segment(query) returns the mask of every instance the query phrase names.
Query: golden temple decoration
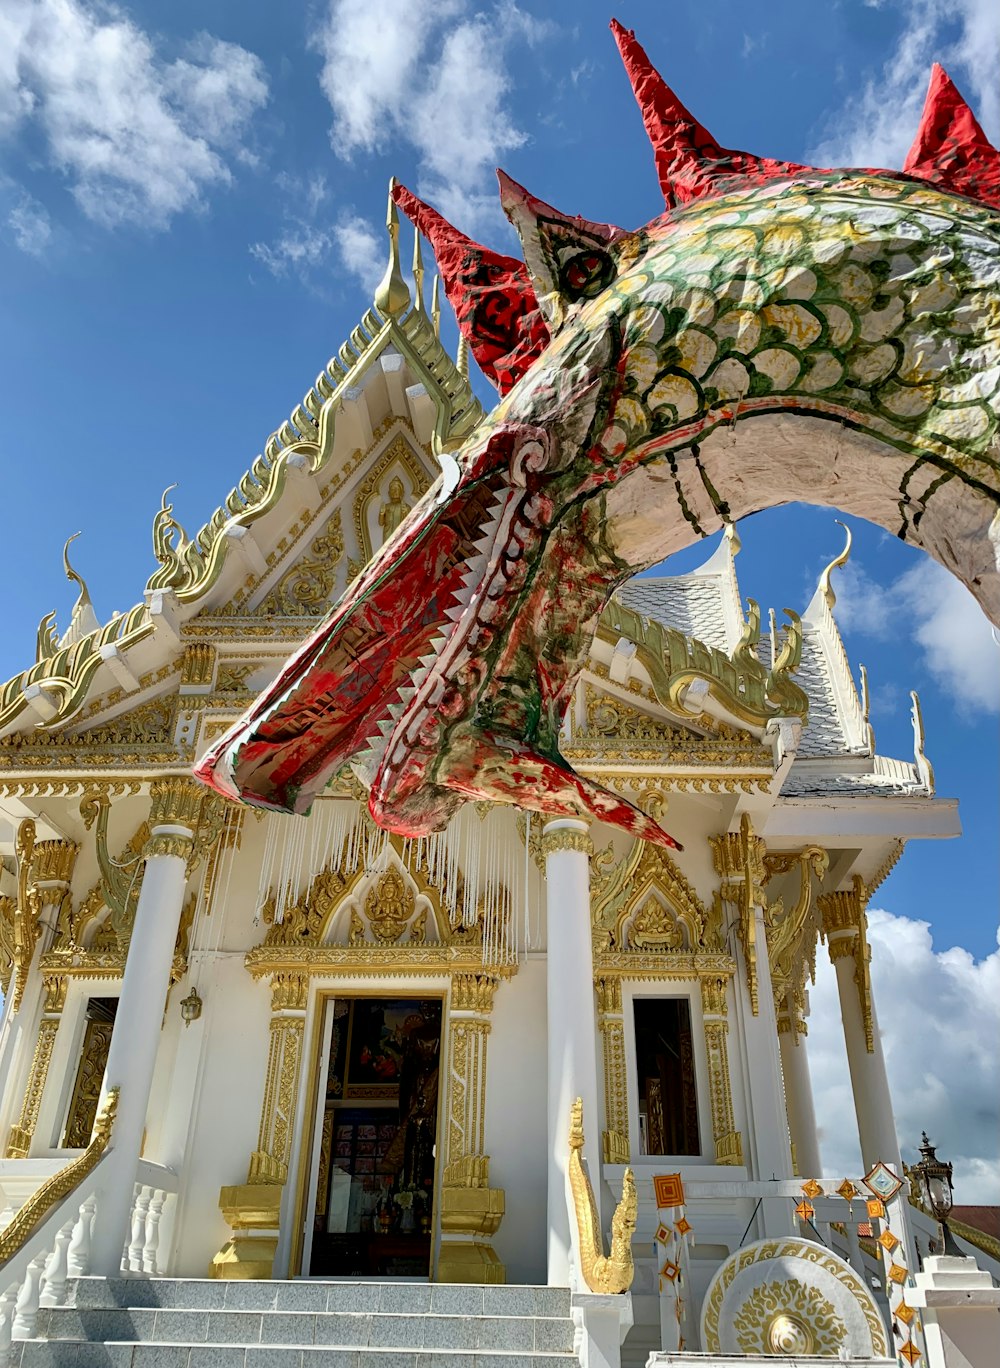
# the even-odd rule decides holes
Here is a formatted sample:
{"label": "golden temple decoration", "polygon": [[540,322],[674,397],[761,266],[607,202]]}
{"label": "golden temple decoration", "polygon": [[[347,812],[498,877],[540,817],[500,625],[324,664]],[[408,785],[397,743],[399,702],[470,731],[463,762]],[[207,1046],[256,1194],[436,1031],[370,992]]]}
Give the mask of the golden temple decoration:
{"label": "golden temple decoration", "polygon": [[615,647],[622,637],[637,647],[636,659],[647,672],[656,698],[662,707],[678,717],[690,717],[690,710],[685,704],[686,693],[693,683],[707,683],[710,695],[730,716],[747,725],[761,728],[772,716],[807,716],[809,698],[791,679],[801,657],[801,627],[797,615],[785,609],[789,620],[781,653],[770,673],[760,664],[753,649],[759,636],[759,613],[752,607],[750,620],[733,657],[637,613],[613,597],[602,613],[597,636]]}
{"label": "golden temple decoration", "polygon": [[637,1221],[637,1196],[631,1167],[626,1167],[623,1179],[623,1193],[611,1220],[612,1238],[610,1254],[603,1253],[603,1240],[591,1181],[581,1162],[584,1140],[582,1099],[577,1098],[571,1109],[568,1172],[576,1220],[582,1279],[592,1293],[619,1294],[630,1290],[634,1276],[634,1265],[631,1245]]}
{"label": "golden temple decoration", "polygon": [[622,980],[615,976],[598,976],[595,980],[598,1028],[602,1037],[606,1128],[602,1136],[602,1153],[604,1162],[614,1164],[627,1163],[630,1157],[630,1149],[622,985]]}
{"label": "golden temple decoration", "polygon": [[820,895],[818,904],[822,919],[822,931],[827,943],[831,961],[835,962],[842,958],[853,958],[855,965],[855,983],[857,988],[867,1051],[874,1053],[874,1025],[870,968],[870,949],[867,939],[867,905],[870,892],[859,875],[854,875],[850,889]]}
{"label": "golden temple decoration", "polygon": [[727,1006],[728,978],[719,976],[703,976],[700,980],[716,1164],[742,1166],[744,1162],[741,1131],[735,1130],[728,1051],[728,1029]]}
{"label": "golden temple decoration", "polygon": [[755,1287],[743,1302],[732,1326],[742,1351],[748,1354],[791,1355],[834,1357],[846,1337],[846,1327],[827,1298],[816,1288],[801,1282],[781,1279]]}
{"label": "golden temple decoration", "polygon": [[794,907],[786,910],[781,899],[768,905],[765,918],[765,928],[773,994],[776,1010],[789,994],[799,991],[804,981],[807,963],[812,961],[818,928],[813,900],[813,879],[820,882],[829,868],[829,855],[819,846],[807,846],[798,851],[768,853],[763,857],[767,877],[789,873],[798,867],[799,891]]}
{"label": "golden temple decoration", "polygon": [[199,688],[210,688],[215,668],[217,654],[215,648],[208,642],[187,642],[182,657],[180,683],[182,689]]}
{"label": "golden temple decoration", "polygon": [[350,945],[363,945],[367,939],[365,921],[375,943],[381,945],[393,945],[399,943],[405,931],[409,930],[407,944],[423,943],[426,913],[415,916],[415,895],[412,888],[395,867],[390,867],[370,889],[365,900],[364,922],[355,908],[352,918],[349,940]]}
{"label": "golden temple decoration", "polygon": [[111,1138],[119,1097],[119,1088],[112,1088],[107,1095],[104,1106],[96,1119],[92,1138],[85,1152],[42,1183],[0,1234],[0,1265],[5,1264],[20,1250],[52,1209],[70,1195],[93,1170],[105,1153]]}
{"label": "golden temple decoration", "polygon": [[394,177],[390,182],[386,224],[390,245],[389,261],[384,275],[376,289],[374,297],[375,306],[384,317],[399,317],[405,313],[411,302],[410,293],[402,273],[399,248],[399,220],[397,208],[392,196],[392,191],[396,183]]}
{"label": "golden temple decoration", "polygon": [[551,854],[564,851],[583,853],[589,857],[594,854],[594,844],[588,833],[566,828],[549,831],[543,829],[540,840],[540,847],[543,858]]}
{"label": "golden temple decoration", "polygon": [[97,1111],[104,1074],[114,1026],[114,1018],[92,1013],[88,1008],[86,1027],[62,1144],[63,1148],[82,1148],[88,1143]]}
{"label": "golden temple decoration", "polygon": [[831,583],[831,577],[834,570],[845,566],[849,560],[852,544],[852,534],[850,528],[838,518],[834,521],[843,529],[846,535],[845,547],[826,567],[821,574],[818,586],[818,590],[826,604],[827,608],[832,611],[836,602],[836,596]]}
{"label": "golden temple decoration", "polygon": [[0,940],[5,954],[1,974],[5,994],[13,979],[12,1005],[15,1012],[19,1009],[39,936],[39,928],[43,911],[50,908],[57,923],[72,905],[69,886],[79,847],[75,842],[60,839],[37,841],[35,821],[29,818],[20,822],[15,839],[18,890],[16,900],[5,898],[0,906],[4,926]]}
{"label": "golden temple decoration", "polygon": [[257,607],[257,613],[280,614],[291,616],[319,616],[327,610],[332,600],[339,564],[344,554],[344,541],[341,523],[341,511],[337,507],[328,519],[323,530],[310,544],[305,554],[298,557]]}
{"label": "golden temple decoration", "polygon": [[379,493],[386,474],[395,468],[401,468],[408,476],[415,495],[419,498],[430,485],[430,480],[411,443],[400,432],[393,439],[379,457],[370,464],[354,496],[353,509],[354,533],[362,560],[358,563],[352,562],[348,573],[351,578],[370,560],[375,550],[370,527],[369,512]]}
{"label": "golden temple decoration", "polygon": [[743,813],[739,832],[722,833],[709,838],[716,872],[720,875],[719,895],[722,902],[733,909],[744,956],[748,990],[753,1014],[757,1016],[759,1009],[758,978],[758,955],[766,952],[766,945],[759,945],[757,908],[767,910],[767,902],[763,889],[767,877],[764,861],[764,841],[754,834],[749,814]]}
{"label": "golden temple decoration", "polygon": [[257,1148],[251,1156],[247,1184],[283,1184],[287,1178],[292,1129],[297,1101],[308,990],[308,977],[300,975],[279,975],[272,985],[272,1011],[268,1060]]}
{"label": "golden temple decoration", "polygon": [[667,852],[647,842],[635,842],[629,855],[614,866],[595,892],[593,918],[596,951],[658,951],[665,954],[705,951],[718,952],[723,948],[716,919],[702,904],[695,890]]}
{"label": "golden temple decoration", "polygon": [[65,981],[60,986],[46,982],[47,996],[44,1013],[41,1019],[18,1122],[12,1126],[8,1138],[6,1153],[7,1158],[28,1158],[37,1121],[65,998]]}
{"label": "golden temple decoration", "polygon": [[[97,908],[104,904],[110,909],[109,923],[123,957],[127,955],[144,868],[143,853],[150,834],[148,823],[144,822],[117,859],[111,856],[108,847],[108,825],[111,803],[104,793],[88,793],[80,803],[80,813],[88,830],[95,826],[95,848],[100,876],[99,885],[95,888]],[[78,917],[73,918],[73,923],[61,929],[60,946],[72,950],[82,943],[83,930],[90,917]]]}
{"label": "golden temple decoration", "polygon": [[[699,725],[705,724],[711,729],[704,735],[681,723],[658,717],[603,689],[598,690],[588,682],[585,687],[586,723],[582,730],[575,730],[562,747],[574,760],[613,761],[687,767],[721,766],[757,770],[762,777],[773,774],[773,754],[756,737],[708,717],[697,719]],[[587,671],[600,677],[604,672],[597,662],[591,662]],[[675,779],[672,775],[657,778],[652,782],[657,788]],[[662,706],[656,698],[643,699],[652,709]]]}

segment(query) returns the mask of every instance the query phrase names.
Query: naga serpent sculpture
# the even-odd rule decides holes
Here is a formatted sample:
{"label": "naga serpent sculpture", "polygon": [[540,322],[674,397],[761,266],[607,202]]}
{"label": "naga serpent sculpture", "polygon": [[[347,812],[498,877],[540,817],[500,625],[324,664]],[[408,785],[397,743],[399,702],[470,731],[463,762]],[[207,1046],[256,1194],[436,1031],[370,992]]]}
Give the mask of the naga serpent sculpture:
{"label": "naga serpent sculpture", "polygon": [[617,585],[731,520],[796,499],[834,507],[874,522],[928,552],[969,587],[993,622],[1000,622],[1000,159],[947,75],[935,66],[919,132],[902,171],[815,169],[723,149],[681,105],[629,31],[612,24],[654,151],[667,211],[636,232],[564,216],[501,174],[501,202],[523,241],[524,263],[473,243],[401,186],[394,198],[433,245],[447,293],[474,356],[503,397],[459,452],[441,457],[443,473],[244,718],[201,761],[195,773],[224,794],[266,807],[304,812],[336,773],[349,765],[369,789],[370,814],[382,826],[412,837],[438,830],[467,799],[513,803],[552,816],[589,814],[664,845],[675,844],[649,816],[573,770],[558,749],[560,725],[604,607]]}
{"label": "naga serpent sculpture", "polygon": [[622,1194],[613,1214],[611,1225],[612,1240],[609,1255],[604,1254],[601,1228],[590,1178],[583,1166],[582,1153],[585,1142],[582,1099],[577,1098],[572,1105],[570,1122],[568,1175],[577,1225],[581,1275],[587,1288],[594,1293],[616,1294],[629,1291],[634,1277],[634,1263],[631,1245],[637,1222],[637,1192],[631,1167],[625,1167]]}

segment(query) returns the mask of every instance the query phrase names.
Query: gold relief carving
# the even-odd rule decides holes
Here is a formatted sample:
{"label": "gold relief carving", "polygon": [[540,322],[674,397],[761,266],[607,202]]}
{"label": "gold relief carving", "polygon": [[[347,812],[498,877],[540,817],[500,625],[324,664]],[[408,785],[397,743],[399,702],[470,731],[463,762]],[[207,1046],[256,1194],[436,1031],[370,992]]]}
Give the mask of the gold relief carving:
{"label": "gold relief carving", "polygon": [[250,691],[247,681],[250,675],[256,670],[257,666],[255,662],[235,662],[224,660],[220,661],[216,679],[215,692],[221,694],[242,694]]}
{"label": "gold relief carving", "polygon": [[611,870],[596,892],[592,917],[596,949],[602,951],[678,953],[721,948],[712,920],[691,885],[666,851],[647,842],[635,842],[628,857]]}
{"label": "gold relief carving", "polygon": [[37,1121],[42,1097],[59,1023],[59,1016],[42,1018],[23,1099],[18,1123],[11,1128],[7,1149],[7,1158],[20,1158],[27,1157]]}
{"label": "gold relief carving", "polygon": [[541,849],[543,856],[563,851],[573,851],[585,854],[589,857],[594,854],[594,846],[591,837],[584,832],[564,828],[553,831],[543,830],[541,837]]}
{"label": "gold relief carving", "polygon": [[[375,942],[380,945],[393,945],[399,941],[414,915],[415,909],[415,893],[396,868],[390,867],[369,891],[365,903],[365,916]],[[363,944],[366,938],[364,924],[358,919],[351,924],[350,945]],[[410,942],[420,942],[424,938],[422,925],[419,935],[415,935],[413,926],[410,931]]]}
{"label": "gold relief carving", "polygon": [[829,855],[820,846],[808,846],[798,851],[764,854],[765,869],[769,876],[789,872],[799,867],[799,891],[795,906],[786,911],[780,899],[768,906],[765,915],[765,928],[775,1007],[803,984],[808,962],[813,962],[818,929],[818,909],[813,904],[813,879],[820,883],[829,868]]}
{"label": "gold relief carving", "polygon": [[67,989],[67,983],[66,978],[52,975],[46,975],[43,980],[44,998],[43,1011],[48,1014],[57,1015],[61,1013],[65,1005]]}
{"label": "gold relief carving", "polygon": [[9,991],[11,978],[15,962],[15,944],[14,925],[17,906],[16,899],[3,894],[0,898],[0,989],[5,997]]}
{"label": "gold relief carving", "polygon": [[610,1254],[603,1253],[603,1240],[590,1179],[582,1164],[582,1151],[584,1143],[582,1100],[577,1098],[571,1110],[568,1172],[577,1226],[582,1278],[591,1292],[605,1294],[621,1294],[630,1289],[634,1276],[634,1265],[631,1245],[637,1219],[637,1196],[631,1167],[625,1169],[622,1196],[612,1217],[612,1240]]}
{"label": "gold relief carving", "polygon": [[208,643],[190,642],[186,644],[182,658],[180,682],[182,686],[203,687],[210,685],[214,669],[216,654],[214,647]]}
{"label": "gold relief carving", "polygon": [[91,1019],[87,1024],[64,1136],[62,1142],[63,1148],[83,1148],[88,1143],[96,1115],[114,1025],[114,1021]]}
{"label": "gold relief carving", "polygon": [[371,559],[375,549],[372,543],[368,522],[369,506],[377,496],[384,476],[395,465],[401,466],[410,478],[412,487],[418,499],[429,487],[430,482],[419,459],[407,439],[399,434],[389,444],[384,452],[374,463],[359,486],[354,499],[353,511],[356,542],[362,557],[360,568]]}
{"label": "gold relief carving", "polygon": [[12,947],[12,965],[14,977],[13,1006],[14,1013],[19,1009],[38,938],[38,918],[42,909],[38,889],[32,885],[31,876],[36,830],[34,820],[25,819],[19,824],[15,838],[15,852],[17,863],[18,892],[10,932]]}
{"label": "gold relief carving", "polygon": [[728,1051],[727,995],[728,979],[721,975],[705,975],[700,980],[713,1129],[716,1164],[743,1166],[742,1136],[734,1127],[734,1121]]}
{"label": "gold relief carving", "polygon": [[347,883],[339,872],[327,868],[314,877],[305,896],[292,905],[285,907],[282,922],[276,922],[276,896],[270,893],[262,911],[262,919],[270,928],[263,943],[264,947],[271,948],[321,943],[327,919],[336,908],[347,889]]}
{"label": "gold relief carving", "polygon": [[767,910],[767,901],[763,889],[767,876],[764,861],[764,841],[754,834],[749,814],[743,813],[739,832],[722,833],[709,838],[716,872],[720,875],[720,898],[734,909],[738,933],[743,951],[752,1013],[757,1016],[759,1009],[758,980],[758,953],[767,948],[758,944],[756,908]]}
{"label": "gold relief carving", "polygon": [[101,877],[82,904],[79,913],[60,925],[58,948],[73,951],[81,945],[85,928],[104,904],[110,909],[110,924],[118,947],[124,956],[128,949],[142,880],[143,866],[142,862],[149,838],[149,825],[143,821],[117,859],[111,857],[108,847],[108,824],[111,804],[106,794],[95,791],[86,793],[80,804],[80,814],[88,831],[95,825],[95,851]]}
{"label": "gold relief carving", "polygon": [[61,882],[67,884],[71,881],[75,862],[79,851],[79,845],[71,841],[59,839],[53,840],[37,841],[34,846],[32,858],[32,877],[37,882]]}
{"label": "gold relief carving", "polygon": [[159,832],[151,836],[147,843],[145,853],[147,858],[152,858],[160,856],[174,856],[182,859],[187,863],[191,856],[193,849],[193,841],[191,837]]}
{"label": "gold relief carving", "polygon": [[381,505],[378,515],[378,524],[382,533],[383,545],[393,535],[411,510],[411,506],[405,502],[405,487],[399,477],[394,477],[389,483],[387,500]]}
{"label": "gold relief carving", "polygon": [[251,1157],[247,1180],[248,1184],[285,1183],[287,1176],[295,1105],[297,1100],[304,1028],[304,1016],[274,1016],[271,1020],[269,1054],[257,1149]]}
{"label": "gold relief carving", "polygon": [[478,974],[455,974],[451,981],[451,1010],[474,1012],[487,1015],[492,1011],[495,993],[500,981],[496,976],[483,973]]}
{"label": "gold relief carving", "polygon": [[309,975],[301,973],[279,973],[273,975],[271,983],[272,995],[272,1011],[276,1012],[284,1010],[305,1011],[308,1001]]}
{"label": "gold relief carving", "polygon": [[733,1326],[740,1349],[749,1354],[835,1357],[846,1336],[846,1327],[827,1298],[816,1288],[793,1279],[782,1279],[756,1286],[746,1297],[734,1319]]}
{"label": "gold relief carving", "polygon": [[597,999],[597,1008],[599,1015],[621,1015],[623,1011],[622,984],[620,977],[599,977],[595,982],[595,987]]}
{"label": "gold relief carving", "polygon": [[[718,765],[760,770],[773,775],[773,756],[770,750],[752,735],[729,726],[709,716],[689,719],[696,725],[708,725],[708,735],[703,735],[688,726],[640,710],[610,693],[595,689],[588,684],[585,692],[586,726],[584,731],[573,735],[572,744],[575,755],[608,758],[619,757],[665,765],[699,766]],[[644,699],[652,707],[658,707],[657,699]],[[594,672],[593,664],[587,667]]]}
{"label": "gold relief carving", "polygon": [[186,776],[170,776],[153,780],[150,787],[151,805],[148,821],[155,837],[156,828],[161,825],[186,826],[193,833],[198,824],[203,800],[208,792],[203,785]]}
{"label": "gold relief carving", "polygon": [[602,1151],[606,1163],[629,1162],[629,1125],[627,1101],[627,1079],[623,1014],[622,980],[615,976],[598,976],[595,980],[599,1029],[602,1043],[605,1098],[605,1117],[607,1126],[602,1135]]}
{"label": "gold relief carving", "polygon": [[860,876],[855,875],[850,890],[843,890],[821,895],[817,901],[822,921],[822,931],[827,940],[830,957],[834,963],[849,956],[855,963],[855,982],[857,989],[867,1052],[874,1053],[874,1024],[870,968],[871,951],[867,938],[867,918],[866,913],[869,891]]}
{"label": "gold relief carving", "polygon": [[290,616],[319,616],[329,607],[335,584],[338,566],[345,550],[341,522],[341,513],[339,507],[330,516],[322,532],[310,544],[307,551],[297,559],[265,597],[257,608],[258,614],[284,614]]}

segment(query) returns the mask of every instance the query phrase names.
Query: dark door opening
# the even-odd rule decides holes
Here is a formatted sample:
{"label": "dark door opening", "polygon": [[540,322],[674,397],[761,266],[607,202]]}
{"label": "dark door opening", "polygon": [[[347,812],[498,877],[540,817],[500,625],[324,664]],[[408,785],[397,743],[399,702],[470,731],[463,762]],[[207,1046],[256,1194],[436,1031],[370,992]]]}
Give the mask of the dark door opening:
{"label": "dark door opening", "polygon": [[637,998],[634,1002],[634,1016],[639,1103],[640,1135],[645,1138],[644,1153],[670,1155],[699,1155],[701,1152],[689,1001],[685,998]]}
{"label": "dark door opening", "polygon": [[317,1181],[315,1222],[309,1271],[312,1276],[427,1277],[430,1272],[442,1014],[441,999],[346,997],[335,1000]]}

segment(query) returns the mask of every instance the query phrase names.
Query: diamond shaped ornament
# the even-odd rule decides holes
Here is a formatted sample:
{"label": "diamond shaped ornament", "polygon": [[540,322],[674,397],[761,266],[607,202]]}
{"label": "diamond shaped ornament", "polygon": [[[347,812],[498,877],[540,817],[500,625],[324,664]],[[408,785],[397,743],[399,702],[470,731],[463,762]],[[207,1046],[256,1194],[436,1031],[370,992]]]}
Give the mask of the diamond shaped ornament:
{"label": "diamond shaped ornament", "polygon": [[872,1219],[885,1217],[885,1208],[881,1199],[878,1198],[866,1199],[866,1205],[867,1213]]}
{"label": "diamond shaped ornament", "polygon": [[653,1179],[655,1200],[658,1209],[677,1207],[684,1205],[684,1191],[680,1173],[655,1175]]}
{"label": "diamond shaped ornament", "polygon": [[680,1272],[679,1266],[668,1258],[664,1263],[660,1270],[661,1276],[666,1278],[672,1282],[677,1278]]}
{"label": "diamond shaped ornament", "polygon": [[863,1180],[866,1187],[884,1202],[891,1200],[904,1184],[885,1164],[879,1161],[870,1171]]}
{"label": "diamond shaped ornament", "polygon": [[905,1301],[901,1301],[893,1313],[896,1319],[907,1325],[911,1323],[915,1315],[915,1308],[908,1305]]}
{"label": "diamond shaped ornament", "polygon": [[890,1255],[900,1242],[890,1230],[885,1230],[878,1238],[878,1242]]}
{"label": "diamond shaped ornament", "polygon": [[674,1228],[678,1234],[682,1236],[689,1232],[692,1228],[689,1222],[682,1216],[675,1224]]}
{"label": "diamond shaped ornament", "polygon": [[813,1179],[810,1179],[801,1186],[801,1190],[807,1198],[813,1199],[823,1194],[823,1189],[820,1183]]}
{"label": "diamond shaped ornament", "polygon": [[658,1226],[655,1233],[655,1238],[659,1243],[664,1244],[668,1243],[672,1237],[672,1230],[661,1222]]}
{"label": "diamond shaped ornament", "polygon": [[795,1206],[795,1211],[801,1221],[810,1221],[815,1213],[815,1208],[807,1201],[803,1200]]}
{"label": "diamond shaped ornament", "polygon": [[887,1275],[890,1281],[900,1285],[904,1283],[906,1279],[908,1271],[906,1267],[900,1264],[893,1262],[890,1266]]}
{"label": "diamond shaped ornament", "polygon": [[921,1357],[920,1351],[917,1349],[912,1340],[908,1340],[906,1344],[900,1347],[899,1352],[901,1356],[906,1358],[911,1365],[915,1365]]}
{"label": "diamond shaped ornament", "polygon": [[858,1189],[849,1179],[845,1178],[841,1184],[837,1187],[836,1191],[843,1199],[849,1202],[858,1195]]}

